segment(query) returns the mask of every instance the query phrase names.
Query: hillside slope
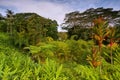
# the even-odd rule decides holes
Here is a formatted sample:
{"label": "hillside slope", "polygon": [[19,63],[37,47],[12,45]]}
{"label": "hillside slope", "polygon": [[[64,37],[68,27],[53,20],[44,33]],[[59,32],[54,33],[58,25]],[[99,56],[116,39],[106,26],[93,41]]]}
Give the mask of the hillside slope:
{"label": "hillside slope", "polygon": [[[47,58],[46,63],[47,64],[40,64],[33,62],[29,56],[24,54],[20,52],[16,49],[10,45],[9,40],[9,39],[8,35],[4,34],[5,33],[0,33],[0,80],[44,80],[49,79],[54,80],[55,78],[55,80],[59,78],[60,72],[62,68],[62,66],[57,65],[57,63],[52,60],[47,61],[49,60]],[[61,79],[63,80],[62,77]],[[57,72],[59,73],[56,73]]]}

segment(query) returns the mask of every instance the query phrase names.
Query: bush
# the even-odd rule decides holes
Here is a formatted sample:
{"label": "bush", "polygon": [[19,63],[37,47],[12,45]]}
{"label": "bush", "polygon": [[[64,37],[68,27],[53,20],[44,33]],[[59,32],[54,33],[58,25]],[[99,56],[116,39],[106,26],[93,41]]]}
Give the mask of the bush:
{"label": "bush", "polygon": [[87,55],[91,52],[91,47],[92,47],[94,43],[91,41],[85,42],[87,41],[81,40],[76,41],[74,40],[69,40],[65,42],[69,45],[70,50],[70,54],[73,56],[73,60],[77,62],[82,64],[86,64],[86,59]]}

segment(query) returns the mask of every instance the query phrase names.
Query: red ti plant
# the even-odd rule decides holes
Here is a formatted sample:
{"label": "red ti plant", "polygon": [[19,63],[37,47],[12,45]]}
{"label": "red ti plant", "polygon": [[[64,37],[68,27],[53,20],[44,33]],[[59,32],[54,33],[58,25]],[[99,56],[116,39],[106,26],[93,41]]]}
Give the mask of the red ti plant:
{"label": "red ti plant", "polygon": [[110,48],[110,52],[111,64],[113,64],[113,52],[112,54],[113,50],[117,47],[117,41],[119,40],[120,36],[120,34],[116,31],[119,31],[115,28],[117,27],[109,27],[109,32],[108,36],[107,36],[109,40],[109,44],[108,47]]}
{"label": "red ti plant", "polygon": [[[102,44],[106,36],[108,35],[109,32],[108,32],[108,22],[106,22],[103,17],[99,17],[98,19],[96,19],[93,22],[94,23],[94,26],[93,26],[93,38],[96,40],[99,47],[99,51],[98,52],[99,52],[99,57],[102,58],[101,55],[102,54]],[[101,72],[101,66],[102,64],[100,65],[100,75],[102,72]],[[101,60],[101,59],[100,59]],[[102,62],[102,61],[101,61]]]}
{"label": "red ti plant", "polygon": [[94,21],[93,32],[93,37],[98,43],[100,54],[101,52],[101,50],[103,41],[108,34],[109,33],[108,30],[108,23],[102,18],[104,17],[99,17],[99,18],[94,20],[93,23]]}
{"label": "red ti plant", "polygon": [[92,54],[87,56],[87,60],[90,64],[92,66],[95,68],[101,65],[101,57],[98,55],[100,55],[98,49],[96,47],[92,47]]}

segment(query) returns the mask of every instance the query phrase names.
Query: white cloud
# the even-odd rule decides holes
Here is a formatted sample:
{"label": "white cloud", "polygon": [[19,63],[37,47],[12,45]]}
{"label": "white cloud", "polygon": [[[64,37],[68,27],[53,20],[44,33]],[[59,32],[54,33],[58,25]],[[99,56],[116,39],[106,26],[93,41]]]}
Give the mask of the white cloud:
{"label": "white cloud", "polygon": [[4,9],[0,8],[0,14],[4,14],[5,10],[4,12]]}
{"label": "white cloud", "polygon": [[73,10],[71,9],[66,5],[57,3],[55,3],[47,1],[42,1],[28,0],[2,0],[0,3],[1,6],[4,6],[10,8],[12,10],[11,8],[17,9],[14,11],[21,12],[34,12],[44,17],[49,18],[55,20],[57,20],[60,25],[62,23],[66,13],[70,12],[71,11]]}

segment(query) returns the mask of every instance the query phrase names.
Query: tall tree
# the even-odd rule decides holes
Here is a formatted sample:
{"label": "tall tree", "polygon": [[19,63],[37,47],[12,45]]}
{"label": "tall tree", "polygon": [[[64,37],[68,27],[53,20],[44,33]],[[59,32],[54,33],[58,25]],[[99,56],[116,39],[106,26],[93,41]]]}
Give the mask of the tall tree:
{"label": "tall tree", "polygon": [[6,13],[7,21],[8,21],[7,32],[10,33],[11,37],[13,33],[13,16],[14,12],[11,10],[7,9]]}
{"label": "tall tree", "polygon": [[50,20],[52,19],[48,19],[38,15],[35,13],[16,13],[18,14],[14,15],[15,27],[15,31],[16,29],[14,37],[15,39],[16,45],[22,46],[23,45],[35,45],[43,39],[43,38],[48,36],[54,38],[52,39],[56,39],[57,33],[57,22],[55,21]]}
{"label": "tall tree", "polygon": [[[56,21],[54,20],[48,19],[38,15],[39,14],[33,13],[20,13],[14,14],[11,10],[7,9],[6,13],[7,13],[4,21],[0,21],[0,27],[1,31],[3,31],[8,33],[12,36],[9,37],[11,38],[13,43],[18,46],[20,47],[25,46],[31,45],[35,45],[41,41],[44,40],[45,37],[53,37],[51,38],[55,39],[59,38],[57,36],[57,27],[58,25]],[[2,16],[0,16],[0,19],[2,19]],[[6,26],[5,24],[7,24],[7,28]],[[4,25],[4,30],[3,28]]]}
{"label": "tall tree", "polygon": [[[115,24],[119,25],[118,24],[120,25],[119,20],[120,22],[120,11],[116,11],[111,8],[105,8],[101,7],[101,8],[94,9],[94,8],[87,9],[86,11],[80,13],[79,11],[72,12],[67,14],[66,15],[64,21],[65,19],[65,23],[62,24],[63,28],[63,29],[67,29],[69,34],[70,31],[69,37],[70,36],[75,34],[78,35],[80,37],[79,35],[82,34],[83,36],[83,32],[87,31],[91,28],[88,27],[92,27],[94,24],[93,25],[93,20],[99,17],[103,17],[108,23],[110,25],[117,25]],[[84,28],[86,30],[82,30],[82,31],[80,30]],[[87,34],[88,36],[88,33]]]}

